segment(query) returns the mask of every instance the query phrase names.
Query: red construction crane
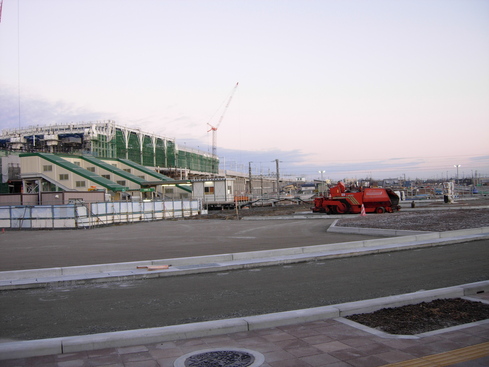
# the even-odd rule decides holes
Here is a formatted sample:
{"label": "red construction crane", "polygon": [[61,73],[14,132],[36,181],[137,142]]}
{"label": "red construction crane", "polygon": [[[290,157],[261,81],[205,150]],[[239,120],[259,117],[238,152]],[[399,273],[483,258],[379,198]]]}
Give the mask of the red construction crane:
{"label": "red construction crane", "polygon": [[239,82],[237,82],[232,91],[226,105],[225,106],[222,114],[216,126],[214,126],[209,123],[207,123],[210,127],[209,131],[208,132],[212,131],[212,153],[215,158],[217,155],[217,131],[230,104],[236,90],[238,86]]}

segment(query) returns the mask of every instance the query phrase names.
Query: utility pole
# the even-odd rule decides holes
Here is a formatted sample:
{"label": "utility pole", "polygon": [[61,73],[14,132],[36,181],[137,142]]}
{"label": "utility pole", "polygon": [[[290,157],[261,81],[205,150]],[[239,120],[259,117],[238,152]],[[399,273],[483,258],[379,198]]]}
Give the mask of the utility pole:
{"label": "utility pole", "polygon": [[252,196],[253,196],[252,187],[252,172],[251,163],[253,162],[249,162],[249,195]]}
{"label": "utility pole", "polygon": [[280,189],[279,180],[280,176],[279,169],[279,159],[275,159],[276,165],[276,177],[277,195],[277,199],[280,200]]}
{"label": "utility pole", "polygon": [[457,177],[456,175],[457,184],[459,184],[459,167],[461,167],[461,165],[459,164],[453,166],[457,169]]}
{"label": "utility pole", "polygon": [[470,190],[470,196],[474,196],[474,186],[475,188],[474,181],[474,170],[470,170],[470,171],[472,174],[472,188]]}

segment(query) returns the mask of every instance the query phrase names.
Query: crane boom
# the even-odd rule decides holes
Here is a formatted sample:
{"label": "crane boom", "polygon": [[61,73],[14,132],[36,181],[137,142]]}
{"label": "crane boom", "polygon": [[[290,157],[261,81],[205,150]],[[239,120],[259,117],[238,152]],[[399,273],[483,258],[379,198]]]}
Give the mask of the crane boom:
{"label": "crane boom", "polygon": [[233,89],[225,106],[222,114],[216,126],[214,126],[209,123],[207,123],[210,127],[209,131],[208,132],[212,131],[212,153],[214,157],[217,156],[217,131],[231,102],[237,88],[239,84],[239,82],[237,82]]}

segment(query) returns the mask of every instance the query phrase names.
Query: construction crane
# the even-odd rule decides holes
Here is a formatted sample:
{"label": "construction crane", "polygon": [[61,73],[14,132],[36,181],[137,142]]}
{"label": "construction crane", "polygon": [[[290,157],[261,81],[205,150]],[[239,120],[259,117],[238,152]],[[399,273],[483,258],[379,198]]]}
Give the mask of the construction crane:
{"label": "construction crane", "polygon": [[210,129],[206,132],[208,132],[212,131],[212,153],[215,158],[217,155],[217,131],[229,106],[236,90],[238,86],[239,82],[237,82],[233,89],[225,106],[222,114],[217,124],[214,126],[209,123],[206,124],[210,126]]}

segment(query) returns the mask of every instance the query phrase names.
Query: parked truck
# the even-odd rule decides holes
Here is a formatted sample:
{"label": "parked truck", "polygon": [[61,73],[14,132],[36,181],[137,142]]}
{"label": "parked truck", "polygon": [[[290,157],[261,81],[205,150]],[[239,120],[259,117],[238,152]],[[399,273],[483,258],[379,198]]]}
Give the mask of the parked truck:
{"label": "parked truck", "polygon": [[400,210],[399,197],[395,192],[390,189],[378,188],[360,188],[356,190],[351,190],[347,191],[343,182],[338,182],[336,186],[330,188],[328,195],[315,198],[313,207],[311,208],[313,212],[317,212],[331,214],[361,214],[363,205],[365,213],[382,213],[387,212],[391,213]]}

